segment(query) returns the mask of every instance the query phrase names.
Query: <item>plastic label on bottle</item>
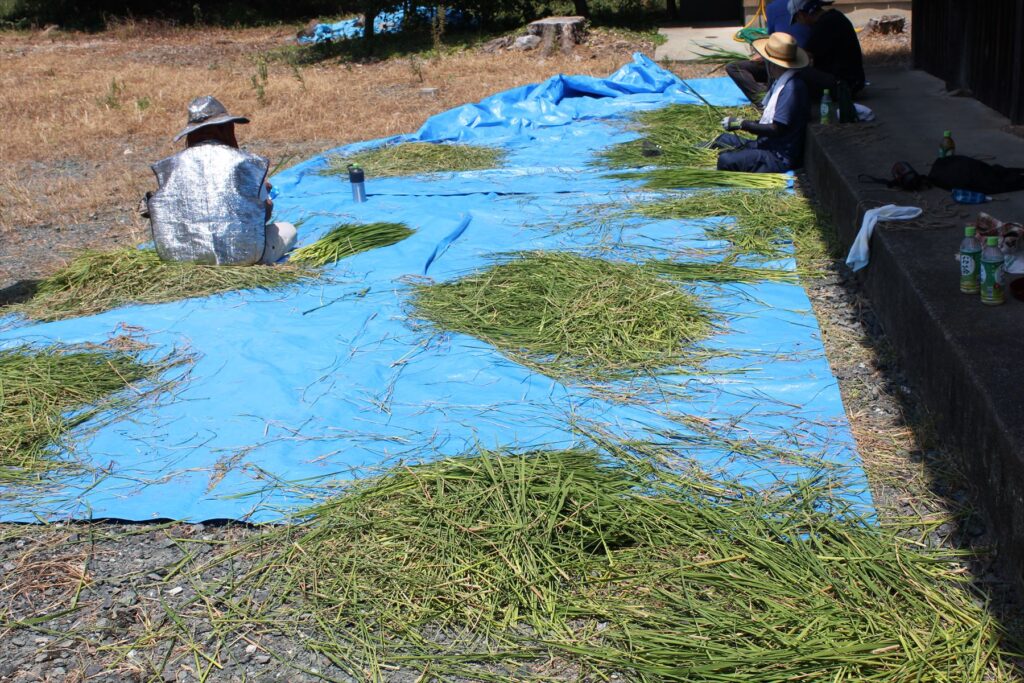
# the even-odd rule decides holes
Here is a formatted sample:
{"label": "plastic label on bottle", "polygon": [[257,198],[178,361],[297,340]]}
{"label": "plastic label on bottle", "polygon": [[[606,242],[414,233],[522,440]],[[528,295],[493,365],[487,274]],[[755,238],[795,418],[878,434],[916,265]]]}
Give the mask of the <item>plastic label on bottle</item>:
{"label": "plastic label on bottle", "polygon": [[981,264],[981,299],[983,303],[993,305],[1001,304],[1005,302],[1005,295],[1003,283],[1003,272],[1004,270],[1002,262],[990,261],[982,259]]}
{"label": "plastic label on bottle", "polygon": [[971,252],[960,252],[960,290],[964,293],[975,294],[979,292],[980,286],[979,280],[980,262],[980,250]]}

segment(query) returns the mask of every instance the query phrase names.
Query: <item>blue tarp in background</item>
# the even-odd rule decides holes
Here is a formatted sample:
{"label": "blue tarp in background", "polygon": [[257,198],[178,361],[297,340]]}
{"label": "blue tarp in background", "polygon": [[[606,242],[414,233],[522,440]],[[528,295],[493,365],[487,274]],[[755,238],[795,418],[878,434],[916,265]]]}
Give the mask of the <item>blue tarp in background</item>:
{"label": "blue tarp in background", "polygon": [[[323,43],[362,37],[364,32],[362,18],[352,18],[332,23],[319,23],[314,27],[313,36],[301,36],[297,42],[305,44]],[[374,22],[374,34],[395,33],[402,29],[405,21],[404,11],[400,9],[390,12],[384,12],[377,15]],[[445,14],[446,27],[455,28],[471,26],[475,24],[470,17],[460,10],[448,8]],[[436,7],[421,7],[416,8],[415,13],[420,20],[429,23],[436,17]]]}
{"label": "blue tarp in background", "polygon": [[[474,337],[433,331],[410,316],[408,292],[412,282],[453,279],[492,263],[498,254],[527,249],[560,249],[624,260],[720,258],[723,245],[706,241],[702,221],[619,222],[605,226],[587,218],[593,206],[637,195],[635,183],[610,179],[588,163],[596,151],[634,137],[621,116],[641,108],[698,102],[686,85],[641,55],[607,79],[559,76],[432,117],[416,134],[351,146],[350,150],[384,142],[469,140],[507,149],[507,167],[488,171],[367,180],[368,203],[353,204],[347,179],[322,175],[326,154],[275,176],[277,217],[300,223],[300,243],[309,244],[339,222],[404,221],[417,231],[411,238],[390,247],[356,255],[337,264],[323,281],[274,292],[247,291],[159,305],[129,307],[79,319],[9,328],[0,334],[0,346],[26,341],[101,342],[128,325],[143,329],[155,356],[176,348],[195,354],[195,364],[172,393],[121,420],[80,434],[75,453],[88,472],[45,490],[10,490],[0,497],[0,520],[87,517],[268,520],[319,494],[318,483],[361,475],[367,468],[464,452],[477,446],[518,448],[563,447],[577,443],[573,425],[673,444],[708,468],[766,487],[826,467],[841,479],[847,498],[870,509],[870,496],[855,452],[835,381],[824,357],[814,316],[801,286],[780,282],[695,288],[723,317],[723,329],[706,346],[730,352],[709,362],[708,374],[666,376],[593,387],[565,385],[518,365]],[[715,105],[739,104],[743,96],[725,77],[690,84]],[[754,440],[780,448],[779,455],[760,460],[734,452],[737,443]],[[735,441],[730,447],[700,434],[707,428]],[[769,265],[793,269],[791,258]]]}

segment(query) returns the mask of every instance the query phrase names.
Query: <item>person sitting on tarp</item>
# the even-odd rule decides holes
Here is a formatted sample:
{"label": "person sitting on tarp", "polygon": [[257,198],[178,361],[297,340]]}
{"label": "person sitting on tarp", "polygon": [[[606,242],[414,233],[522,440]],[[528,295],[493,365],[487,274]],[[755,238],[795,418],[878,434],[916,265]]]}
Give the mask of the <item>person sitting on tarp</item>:
{"label": "person sitting on tarp", "polygon": [[[799,166],[802,160],[804,136],[809,117],[809,101],[806,84],[797,76],[798,70],[806,66],[809,60],[808,56],[797,44],[794,38],[787,33],[777,32],[766,38],[754,41],[751,46],[765,60],[772,84],[765,98],[765,108],[758,122],[727,116],[721,123],[727,132],[718,136],[711,146],[723,150],[719,155],[717,165],[718,170],[753,172],[785,172]],[[731,131],[743,131],[758,136],[755,140],[740,137]]]}
{"label": "person sitting on tarp", "polygon": [[836,89],[846,88],[850,98],[862,90],[866,83],[861,46],[854,26],[844,13],[825,6],[833,4],[831,0],[789,0],[789,7],[794,25],[809,27],[810,34],[805,47],[811,58],[811,66],[801,73],[801,77],[809,86],[812,99],[819,99],[825,89],[831,90],[832,97],[837,100],[845,95]]}
{"label": "person sitting on tarp", "polygon": [[[768,72],[765,61],[755,51],[750,60],[732,62],[726,65],[726,72],[744,94],[759,110],[763,109],[763,99],[769,85]],[[799,46],[803,48],[810,35],[810,27],[800,24],[792,24],[792,18],[788,6],[789,0],[774,0],[766,7],[765,14],[768,34],[779,32],[786,32],[793,36]]]}
{"label": "person sitting on tarp", "polygon": [[223,104],[211,96],[195,98],[189,105],[187,125],[173,140],[187,139],[185,149],[152,165],[160,189],[147,195],[144,215],[148,213],[157,252],[161,259],[213,265],[273,264],[295,245],[297,229],[287,222],[268,223],[273,205],[269,195],[271,187],[267,179],[269,161],[265,158],[240,150],[235,135],[234,125],[249,123],[246,117],[229,115]]}

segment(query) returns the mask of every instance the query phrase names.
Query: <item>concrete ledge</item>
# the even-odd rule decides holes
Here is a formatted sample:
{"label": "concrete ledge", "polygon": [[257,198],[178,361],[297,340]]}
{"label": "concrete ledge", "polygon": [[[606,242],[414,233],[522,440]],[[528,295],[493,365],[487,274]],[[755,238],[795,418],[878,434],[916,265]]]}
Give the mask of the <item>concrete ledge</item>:
{"label": "concrete ledge", "polygon": [[810,126],[805,167],[821,203],[832,213],[845,249],[851,244],[866,210],[886,203],[921,206],[926,212],[918,222],[880,224],[871,242],[871,262],[861,273],[862,282],[885,332],[897,350],[910,382],[935,418],[941,438],[958,449],[978,507],[983,511],[997,540],[999,570],[1024,595],[1024,361],[1020,356],[1024,334],[1024,303],[1010,298],[1004,306],[984,306],[978,297],[959,293],[958,269],[954,259],[965,224],[973,222],[979,208],[1005,220],[1024,220],[1024,192],[1000,195],[1002,201],[971,208],[951,203],[948,192],[936,189],[917,194],[891,190],[865,181],[862,174],[887,177],[894,161],[908,161],[922,174],[928,173],[944,129],[952,129],[960,153],[1012,165],[1024,157],[1024,140],[1004,131],[1009,121],[974,100],[947,96],[939,80],[916,70],[869,74],[869,97],[864,102],[878,113],[879,122],[842,126]]}

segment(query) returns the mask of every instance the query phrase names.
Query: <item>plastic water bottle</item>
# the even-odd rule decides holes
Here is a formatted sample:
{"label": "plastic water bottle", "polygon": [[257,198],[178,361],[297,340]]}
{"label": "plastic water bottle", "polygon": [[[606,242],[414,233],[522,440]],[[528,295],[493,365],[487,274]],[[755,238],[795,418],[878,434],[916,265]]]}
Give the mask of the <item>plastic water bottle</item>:
{"label": "plastic water bottle", "polygon": [[829,88],[825,89],[820,104],[820,124],[828,124],[833,122],[831,120],[832,116],[832,102]]}
{"label": "plastic water bottle", "polygon": [[944,136],[940,144],[938,157],[941,158],[949,157],[954,155],[956,151],[956,145],[951,135],[951,131],[944,131]]}
{"label": "plastic water bottle", "polygon": [[992,201],[992,197],[982,193],[961,189],[954,189],[952,192],[953,199],[958,203],[965,204],[979,204]]}
{"label": "plastic water bottle", "polygon": [[981,275],[980,290],[982,303],[989,305],[999,305],[1005,303],[1005,295],[1003,281],[1004,257],[998,246],[998,237],[988,236],[986,242],[986,246],[982,252],[980,261],[981,269]]}
{"label": "plastic water bottle", "polygon": [[976,236],[976,228],[972,225],[967,225],[964,232],[965,236],[960,246],[960,291],[969,294],[978,294],[980,290],[979,276],[980,272],[980,261],[982,250],[982,246]]}
{"label": "plastic water bottle", "polygon": [[363,169],[355,164],[350,164],[348,167],[350,181],[352,189],[353,200],[358,203],[366,202],[365,181],[365,175]]}

